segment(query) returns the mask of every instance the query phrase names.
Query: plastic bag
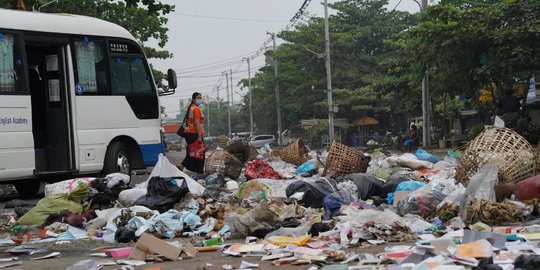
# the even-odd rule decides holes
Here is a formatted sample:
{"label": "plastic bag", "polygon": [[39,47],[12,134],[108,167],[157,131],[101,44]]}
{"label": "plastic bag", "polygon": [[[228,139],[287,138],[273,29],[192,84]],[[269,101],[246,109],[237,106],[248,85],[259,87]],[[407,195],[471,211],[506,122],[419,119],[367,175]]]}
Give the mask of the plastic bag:
{"label": "plastic bag", "polygon": [[340,213],[340,208],[341,210],[342,205],[348,205],[353,202],[357,200],[349,191],[345,190],[341,190],[325,196],[323,200],[324,211],[324,215],[323,220],[327,220],[331,219]]}
{"label": "plastic bag", "polygon": [[[148,184],[149,180],[156,176],[164,178],[183,178],[187,182],[187,186],[190,192],[199,196],[204,193],[204,187],[185,173],[180,170],[175,166],[161,153],[158,158],[158,161],[152,171],[147,181],[136,185],[136,188],[146,189]],[[181,186],[183,181],[177,181],[177,185]]]}
{"label": "plastic bag", "polygon": [[281,176],[269,165],[261,159],[257,159],[253,161],[249,163],[248,163],[244,173],[246,177],[248,180],[261,178],[274,179],[281,179]]}
{"label": "plastic bag", "polygon": [[299,237],[307,234],[309,231],[312,225],[311,223],[306,221],[307,220],[302,219],[300,225],[296,227],[282,227],[275,231],[271,232],[265,236],[265,239],[267,239],[279,236],[290,237]]}
{"label": "plastic bag", "polygon": [[428,217],[436,211],[439,204],[447,195],[435,190],[420,189],[406,196],[398,202],[397,208],[399,215],[412,214],[419,215],[424,218]]}
{"label": "plastic bag", "polygon": [[[407,153],[408,154],[404,154],[398,158],[397,159],[396,161],[397,165],[410,168],[414,170],[425,168],[430,169],[433,167],[433,164],[430,162],[418,160],[418,159],[415,155]],[[390,160],[387,161],[390,163]]]}
{"label": "plastic bag", "polygon": [[225,214],[224,223],[229,226],[229,229],[232,234],[236,234],[243,237],[248,236],[253,232],[259,229],[267,228],[271,228],[275,223],[278,217],[276,213],[268,208],[268,204],[264,201],[246,213],[238,213],[231,211]]}
{"label": "plastic bag", "polygon": [[[413,181],[404,181],[406,182],[401,182],[397,187],[395,191],[395,192],[402,191],[414,191],[419,189],[425,186],[425,184],[421,182]],[[394,203],[394,192],[388,194],[387,199],[388,204],[391,205]]]}
{"label": "plastic bag", "polygon": [[345,176],[338,178],[339,181],[349,180],[355,183],[357,187],[358,193],[358,198],[362,200],[366,200],[372,197],[381,195],[381,189],[384,182],[370,175],[362,173],[352,173],[354,174],[349,174]]}
{"label": "plastic bag", "polygon": [[335,189],[330,183],[323,180],[318,180],[313,183],[309,183],[305,181],[297,181],[290,184],[286,189],[286,194],[288,198],[292,197],[298,193],[303,193],[303,196],[299,200],[300,204],[306,207],[319,208],[323,208],[323,200],[324,196],[331,193],[335,191]]}
{"label": "plastic bag", "polygon": [[428,161],[432,163],[436,163],[440,161],[441,160],[437,157],[433,155],[422,149],[417,149],[416,153],[415,151],[415,156],[420,160],[424,161]]}
{"label": "plastic bag", "polygon": [[124,207],[130,207],[134,205],[135,205],[136,201],[147,194],[147,189],[134,188],[132,189],[125,190],[121,192],[120,193],[118,199],[119,203]]}
{"label": "plastic bag", "polygon": [[200,143],[197,141],[187,145],[188,153],[189,153],[189,157],[200,160],[204,159],[205,155],[206,147],[204,144],[205,143]]}
{"label": "plastic bag", "polygon": [[149,182],[148,186],[148,190],[147,194],[136,201],[136,204],[147,207],[153,210],[157,210],[160,212],[165,212],[173,207],[175,203],[179,202],[189,191],[184,180],[181,187],[177,185],[177,179],[173,178],[169,178],[153,177]]}
{"label": "plastic bag", "polygon": [[479,200],[484,199],[495,201],[496,200],[495,187],[498,182],[498,169],[497,165],[487,163],[481,167],[475,175],[471,176],[467,187],[465,193],[465,199],[461,201],[460,210],[460,215],[464,221],[466,220],[465,213],[466,215],[466,210],[473,199]]}
{"label": "plastic bag", "polygon": [[44,192],[45,197],[50,197],[59,194],[63,194],[68,193],[75,189],[82,183],[90,184],[92,181],[96,179],[97,178],[91,177],[87,177],[89,178],[77,178],[63,181],[51,184],[49,184],[45,185]]}
{"label": "plastic bag", "polygon": [[309,172],[309,171],[318,169],[316,165],[315,164],[315,160],[312,160],[308,161],[299,166],[296,170],[296,174],[299,175]]}
{"label": "plastic bag", "polygon": [[40,225],[52,214],[56,214],[66,210],[72,213],[80,213],[84,210],[81,204],[82,199],[88,194],[89,187],[87,183],[80,183],[78,187],[69,194],[61,194],[41,199],[34,208],[29,211],[17,221],[17,224],[24,225]]}

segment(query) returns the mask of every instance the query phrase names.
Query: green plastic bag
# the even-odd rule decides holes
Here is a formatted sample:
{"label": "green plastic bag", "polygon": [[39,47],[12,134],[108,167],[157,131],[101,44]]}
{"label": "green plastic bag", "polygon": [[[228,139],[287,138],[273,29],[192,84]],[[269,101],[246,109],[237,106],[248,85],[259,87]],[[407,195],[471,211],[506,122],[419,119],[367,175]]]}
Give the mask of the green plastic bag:
{"label": "green plastic bag", "polygon": [[82,199],[88,194],[89,186],[87,183],[82,183],[74,190],[68,194],[59,194],[51,197],[47,197],[40,200],[35,207],[34,207],[17,221],[17,224],[24,225],[40,225],[52,214],[56,214],[66,210],[75,213],[80,213],[84,210],[81,204]]}

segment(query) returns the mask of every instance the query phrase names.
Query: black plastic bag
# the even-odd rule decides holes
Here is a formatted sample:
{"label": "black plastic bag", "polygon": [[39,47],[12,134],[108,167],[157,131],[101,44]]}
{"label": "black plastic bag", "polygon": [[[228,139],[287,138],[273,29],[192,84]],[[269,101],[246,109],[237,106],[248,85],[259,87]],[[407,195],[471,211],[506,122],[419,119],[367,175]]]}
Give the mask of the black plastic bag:
{"label": "black plastic bag", "polygon": [[383,181],[379,180],[375,177],[362,173],[352,173],[354,174],[349,174],[339,178],[339,181],[353,181],[357,187],[358,191],[358,198],[364,201],[374,196],[381,196],[381,190],[384,183]]}
{"label": "black plastic bag", "polygon": [[514,266],[516,270],[533,270],[540,269],[540,255],[535,255],[523,254],[516,258],[514,262]]}
{"label": "black plastic bag", "polygon": [[[162,178],[157,176],[151,178],[148,183],[147,190],[147,194],[137,200],[135,204],[147,207],[153,210],[157,210],[161,213],[165,212],[173,208],[174,204],[180,201],[189,191],[186,181],[180,178]],[[175,181],[182,181],[182,185],[178,186]]]}
{"label": "black plastic bag", "polygon": [[395,189],[396,191],[398,185],[402,182],[408,181],[412,180],[399,171],[398,172],[394,172],[387,180],[383,185],[381,189],[381,197],[382,197],[386,198],[387,197],[389,193],[395,192]]}
{"label": "black plastic bag", "polygon": [[335,183],[333,180],[325,179],[318,180],[312,184],[304,181],[297,181],[290,184],[286,189],[286,195],[289,199],[294,193],[303,192],[304,194],[302,198],[299,202],[302,205],[306,207],[319,208],[323,208],[323,199],[325,195],[332,193],[336,190]]}
{"label": "black plastic bag", "polygon": [[122,243],[136,242],[137,240],[136,236],[135,235],[135,231],[128,229],[130,228],[123,227],[118,229],[117,230],[115,234],[115,241]]}

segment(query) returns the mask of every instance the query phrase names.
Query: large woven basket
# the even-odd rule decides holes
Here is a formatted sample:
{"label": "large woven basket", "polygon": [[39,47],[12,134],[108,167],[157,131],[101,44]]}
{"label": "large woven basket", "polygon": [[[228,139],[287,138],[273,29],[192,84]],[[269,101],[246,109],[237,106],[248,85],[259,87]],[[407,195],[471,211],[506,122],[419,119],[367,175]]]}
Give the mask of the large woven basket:
{"label": "large woven basket", "polygon": [[369,161],[365,156],[364,158],[362,151],[355,149],[339,143],[335,141],[333,141],[330,147],[329,153],[326,161],[326,165],[323,173],[323,177],[328,172],[334,172],[333,177],[355,173],[365,173],[367,169]]}
{"label": "large woven basket", "polygon": [[205,161],[205,173],[211,174],[216,173],[222,174],[233,179],[238,179],[242,170],[243,164],[237,157],[226,151],[222,150],[217,150],[212,153]]}
{"label": "large woven basket", "polygon": [[303,139],[297,139],[296,141],[288,145],[280,151],[280,156],[283,161],[299,166],[309,160],[308,150],[302,140]]}
{"label": "large woven basket", "polygon": [[467,185],[471,176],[473,176],[485,163],[492,163],[497,165],[499,169],[499,184],[515,183],[521,180],[536,175],[537,163],[533,147],[528,143],[526,139],[511,129],[491,126],[487,128],[472,141],[462,156],[456,172],[456,180],[462,184]]}
{"label": "large woven basket", "polygon": [[537,174],[538,175],[540,175],[540,142],[538,146],[537,145],[536,158]]}
{"label": "large woven basket", "polygon": [[232,154],[240,160],[243,164],[247,162],[249,160],[251,152],[251,146],[246,142],[238,141],[234,141],[225,147],[224,150]]}

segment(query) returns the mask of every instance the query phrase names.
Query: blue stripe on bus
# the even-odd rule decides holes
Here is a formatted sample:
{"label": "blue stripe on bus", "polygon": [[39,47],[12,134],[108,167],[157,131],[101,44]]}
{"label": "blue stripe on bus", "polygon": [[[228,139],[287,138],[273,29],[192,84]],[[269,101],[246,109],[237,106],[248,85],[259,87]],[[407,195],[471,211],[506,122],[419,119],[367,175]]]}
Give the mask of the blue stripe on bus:
{"label": "blue stripe on bus", "polygon": [[141,153],[142,153],[143,161],[145,166],[153,166],[157,163],[159,154],[163,153],[164,155],[165,151],[165,146],[161,143],[157,143],[159,144],[152,144],[140,145]]}

